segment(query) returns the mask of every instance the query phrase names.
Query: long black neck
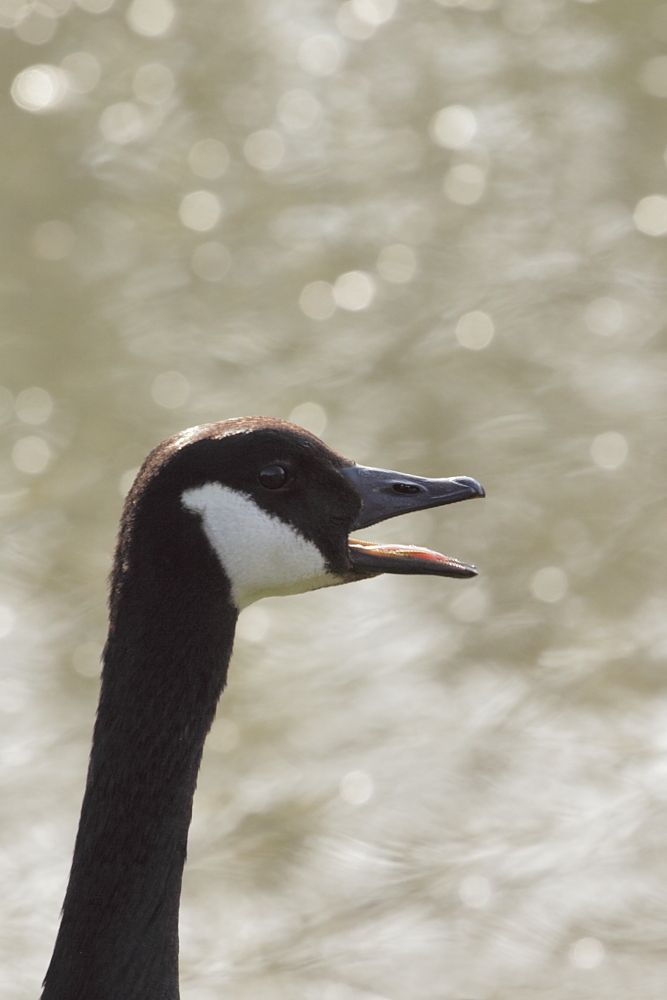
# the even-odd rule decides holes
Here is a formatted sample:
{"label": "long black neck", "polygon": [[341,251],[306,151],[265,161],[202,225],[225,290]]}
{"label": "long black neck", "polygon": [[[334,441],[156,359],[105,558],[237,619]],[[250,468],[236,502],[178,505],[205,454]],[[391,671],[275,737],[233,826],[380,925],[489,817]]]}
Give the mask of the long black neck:
{"label": "long black neck", "polygon": [[192,804],[203,745],[225,682],[237,613],[229,601],[227,583],[197,525],[169,561],[156,551],[134,553],[127,567],[121,545],[117,559],[110,631],[105,653],[101,692],[86,788],[71,873],[53,957],[46,976],[43,1000],[176,1000],[178,996],[178,910]]}

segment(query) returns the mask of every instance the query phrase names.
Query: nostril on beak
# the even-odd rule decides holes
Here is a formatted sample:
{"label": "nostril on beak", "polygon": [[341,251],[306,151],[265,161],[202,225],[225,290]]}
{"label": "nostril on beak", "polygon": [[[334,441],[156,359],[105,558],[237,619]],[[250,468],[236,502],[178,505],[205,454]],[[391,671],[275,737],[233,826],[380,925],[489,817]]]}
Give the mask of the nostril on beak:
{"label": "nostril on beak", "polygon": [[392,485],[392,491],[397,494],[404,495],[413,495],[420,492],[420,487],[414,484],[411,484],[398,482]]}

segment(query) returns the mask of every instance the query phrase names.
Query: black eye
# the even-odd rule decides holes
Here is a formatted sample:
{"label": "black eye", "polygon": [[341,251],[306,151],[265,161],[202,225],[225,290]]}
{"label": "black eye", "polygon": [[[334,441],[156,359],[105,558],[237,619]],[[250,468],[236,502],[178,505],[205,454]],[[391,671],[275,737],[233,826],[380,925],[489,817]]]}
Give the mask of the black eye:
{"label": "black eye", "polygon": [[272,464],[261,470],[258,477],[261,485],[268,489],[278,489],[284,486],[290,480],[290,475],[286,469],[282,466],[277,464]]}

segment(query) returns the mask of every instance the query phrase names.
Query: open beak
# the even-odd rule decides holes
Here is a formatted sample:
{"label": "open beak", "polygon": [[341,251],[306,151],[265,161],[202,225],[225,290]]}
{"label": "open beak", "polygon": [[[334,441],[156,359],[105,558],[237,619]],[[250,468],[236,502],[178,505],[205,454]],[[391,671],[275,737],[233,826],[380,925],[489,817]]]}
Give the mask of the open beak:
{"label": "open beak", "polygon": [[[340,469],[362,499],[362,508],[351,530],[363,528],[400,514],[439,506],[485,495],[484,488],[475,480],[466,476],[444,479],[431,479],[357,465]],[[350,538],[347,543],[352,568],[361,575],[368,576],[383,573],[436,575],[465,578],[477,575],[475,567],[425,548],[392,544],[385,545]]]}

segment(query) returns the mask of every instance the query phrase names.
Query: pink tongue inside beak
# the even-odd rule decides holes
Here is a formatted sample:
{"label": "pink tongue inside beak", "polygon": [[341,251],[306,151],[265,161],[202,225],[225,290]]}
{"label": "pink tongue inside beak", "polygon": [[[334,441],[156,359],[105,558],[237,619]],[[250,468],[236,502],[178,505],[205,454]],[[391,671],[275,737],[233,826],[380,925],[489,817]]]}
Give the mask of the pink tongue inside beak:
{"label": "pink tongue inside beak", "polygon": [[361,573],[370,575],[380,573],[438,575],[463,578],[476,576],[477,572],[474,567],[432,550],[416,546],[393,544],[385,544],[349,539],[348,546],[352,566]]}

